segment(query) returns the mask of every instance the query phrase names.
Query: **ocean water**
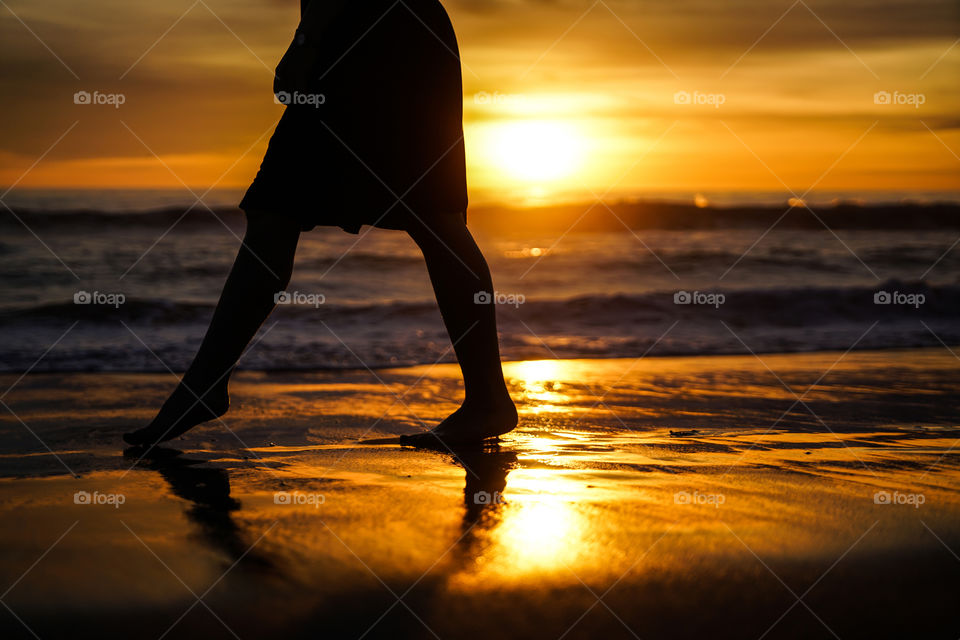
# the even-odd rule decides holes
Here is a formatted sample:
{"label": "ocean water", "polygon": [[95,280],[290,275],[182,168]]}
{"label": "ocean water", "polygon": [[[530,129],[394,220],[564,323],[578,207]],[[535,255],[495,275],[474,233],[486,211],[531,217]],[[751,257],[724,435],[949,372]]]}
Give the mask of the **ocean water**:
{"label": "ocean water", "polygon": [[[919,347],[960,344],[960,248],[957,230],[841,230],[750,227],[680,230],[491,232],[478,220],[476,235],[494,274],[503,356],[508,359],[693,355]],[[240,242],[245,223],[237,211],[196,209],[181,219],[179,210],[137,211],[124,200],[105,210],[61,213],[62,200],[18,220],[6,211],[0,217],[0,371],[181,371],[187,366],[200,341]],[[303,235],[289,291],[293,304],[280,304],[240,363],[243,369],[372,368],[454,360],[417,247],[401,232],[366,229],[359,237],[334,229],[319,229]]]}

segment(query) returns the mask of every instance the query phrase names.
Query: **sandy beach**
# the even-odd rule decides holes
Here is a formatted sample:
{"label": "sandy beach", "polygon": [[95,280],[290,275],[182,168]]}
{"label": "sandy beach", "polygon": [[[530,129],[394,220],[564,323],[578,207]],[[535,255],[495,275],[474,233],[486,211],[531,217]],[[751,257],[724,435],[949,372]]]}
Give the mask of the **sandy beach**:
{"label": "sandy beach", "polygon": [[239,638],[335,637],[470,638],[496,637],[753,638],[957,637],[960,566],[960,466],[957,461],[957,359],[946,349],[848,353],[510,362],[504,368],[522,417],[519,430],[484,450],[434,451],[401,447],[393,439],[433,424],[456,406],[460,391],[456,365],[308,373],[241,372],[234,383],[233,408],[222,423],[209,423],[150,456],[120,447],[119,433],[148,419],[174,380],[157,374],[36,374],[2,377],[10,412],[0,418],[5,445],[0,464],[2,637]]}

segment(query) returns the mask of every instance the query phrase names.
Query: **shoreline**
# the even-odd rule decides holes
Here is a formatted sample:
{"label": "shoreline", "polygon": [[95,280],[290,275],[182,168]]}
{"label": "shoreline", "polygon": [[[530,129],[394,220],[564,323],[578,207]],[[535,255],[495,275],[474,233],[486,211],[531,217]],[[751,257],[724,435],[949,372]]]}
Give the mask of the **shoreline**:
{"label": "shoreline", "polygon": [[0,417],[0,584],[12,585],[0,611],[0,630],[5,638],[99,636],[130,639],[231,637],[258,638],[425,638],[623,637],[664,638],[955,637],[960,576],[960,456],[960,368],[954,355],[942,348],[915,351],[604,360],[522,361],[503,365],[521,416],[520,426],[494,447],[435,451],[359,442],[423,430],[456,408],[462,389],[455,364],[377,371],[290,373],[239,372],[233,389],[234,405],[222,424],[206,423],[148,458],[120,446],[119,433],[148,417],[175,380],[167,374],[35,374],[25,375],[4,400],[16,414]]}
{"label": "shoreline", "polygon": [[[737,358],[760,356],[790,356],[842,354],[846,351],[839,349],[821,349],[786,351],[766,351],[758,349],[750,351],[726,353],[676,354],[657,354],[652,352],[642,356],[626,357],[616,355],[583,357],[566,357],[539,359],[501,359],[503,366],[525,362],[576,361],[609,361],[616,360],[633,361],[637,360]],[[452,357],[432,363],[416,363],[408,364],[318,368],[273,368],[251,369],[237,368],[236,373],[285,374],[303,374],[320,373],[404,370],[442,364],[456,364],[456,360]],[[95,370],[91,369],[36,370],[32,369],[0,370],[0,376],[35,375],[145,375],[170,374],[170,370],[159,367],[155,369],[132,370],[114,369]],[[944,346],[895,346],[884,348],[873,347],[849,350],[849,353],[866,354],[874,353],[879,354],[936,352],[942,350]],[[960,351],[960,343],[946,343],[947,348]],[[183,372],[175,372],[178,376]]]}

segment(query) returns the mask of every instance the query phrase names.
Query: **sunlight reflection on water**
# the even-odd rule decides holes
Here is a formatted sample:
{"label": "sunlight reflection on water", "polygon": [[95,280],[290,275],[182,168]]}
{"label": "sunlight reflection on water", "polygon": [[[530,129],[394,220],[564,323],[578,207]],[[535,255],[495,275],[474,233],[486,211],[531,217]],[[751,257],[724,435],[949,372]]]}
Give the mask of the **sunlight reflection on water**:
{"label": "sunlight reflection on water", "polygon": [[504,365],[505,373],[514,385],[518,386],[525,411],[533,413],[541,413],[548,412],[565,413],[571,410],[566,406],[571,400],[571,390],[566,382],[573,377],[573,370],[566,366],[566,362],[561,360],[530,360]]}

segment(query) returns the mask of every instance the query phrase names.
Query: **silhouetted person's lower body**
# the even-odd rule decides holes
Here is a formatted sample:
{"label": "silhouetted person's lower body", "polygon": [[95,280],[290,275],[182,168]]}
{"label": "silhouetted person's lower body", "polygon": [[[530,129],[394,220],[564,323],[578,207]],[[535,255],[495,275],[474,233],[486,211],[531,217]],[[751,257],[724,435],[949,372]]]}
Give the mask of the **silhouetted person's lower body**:
{"label": "silhouetted person's lower body", "polygon": [[339,227],[356,234],[363,225],[408,231],[423,253],[439,306],[463,373],[465,390],[464,404],[423,439],[423,443],[476,441],[512,430],[518,417],[506,389],[500,365],[494,304],[474,304],[476,292],[493,292],[488,266],[464,223],[468,202],[462,120],[462,78],[456,35],[439,0],[406,0],[400,9],[390,0],[368,0],[345,5],[322,37],[308,47],[293,42],[277,68],[275,85],[288,104],[272,136],[258,172],[239,205],[248,215],[248,230],[201,347],[184,378],[149,426],[124,437],[132,444],[150,444],[175,437],[199,423],[221,417],[229,407],[227,384],[233,367],[275,305],[275,293],[285,290],[290,279],[300,232],[319,226]]}
{"label": "silhouetted person's lower body", "polygon": [[[286,289],[292,273],[301,227],[292,218],[251,211],[244,240],[220,297],[210,325],[194,361],[149,426],[123,436],[129,444],[150,445],[177,437],[196,425],[223,416],[229,407],[228,381],[237,361],[275,306],[275,294]],[[501,370],[494,304],[475,304],[474,293],[493,290],[489,269],[480,250],[460,216],[445,216],[427,225],[414,221],[408,231],[423,253],[435,294],[464,378],[465,397],[462,406],[429,433],[445,442],[456,443],[482,440],[509,432],[517,425],[517,413],[506,387]]]}

